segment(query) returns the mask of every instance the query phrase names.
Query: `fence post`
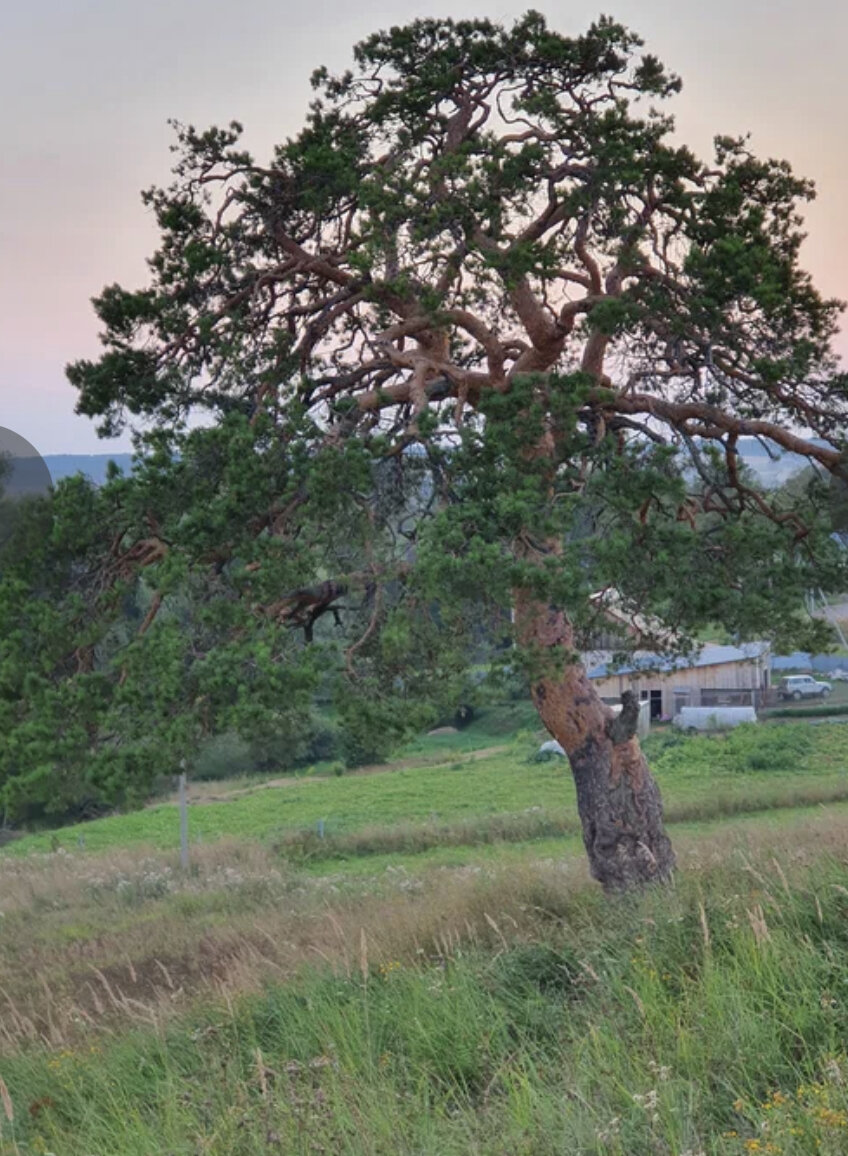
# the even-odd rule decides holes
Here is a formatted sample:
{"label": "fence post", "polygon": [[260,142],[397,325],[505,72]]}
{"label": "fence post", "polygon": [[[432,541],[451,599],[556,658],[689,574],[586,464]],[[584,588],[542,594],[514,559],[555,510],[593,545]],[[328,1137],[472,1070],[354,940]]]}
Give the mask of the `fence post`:
{"label": "fence post", "polygon": [[[187,870],[189,865],[188,819],[187,808],[186,776],[185,771],[181,770],[178,781],[179,812],[180,830],[180,865],[183,870]],[[181,767],[185,766],[184,759],[181,763]]]}

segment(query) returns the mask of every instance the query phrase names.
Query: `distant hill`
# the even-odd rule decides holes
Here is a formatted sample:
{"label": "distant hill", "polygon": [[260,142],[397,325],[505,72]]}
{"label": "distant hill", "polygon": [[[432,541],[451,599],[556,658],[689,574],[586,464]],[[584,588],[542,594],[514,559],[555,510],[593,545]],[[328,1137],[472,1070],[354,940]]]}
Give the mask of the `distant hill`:
{"label": "distant hill", "polygon": [[81,473],[98,485],[105,482],[108,463],[113,460],[126,474],[132,471],[132,455],[128,453],[116,453],[114,454],[93,454],[89,455],[67,454],[44,455],[43,459],[49,470],[54,483],[65,477]]}
{"label": "distant hill", "polygon": [[8,457],[3,459],[4,472],[0,483],[4,497],[15,500],[29,496],[46,494],[49,489],[51,479],[48,475],[43,460],[37,456],[28,456],[24,457]]}
{"label": "distant hill", "polygon": [[[753,437],[742,437],[738,443],[738,453],[745,463],[755,474],[762,485],[768,488],[780,486],[791,477],[809,465],[806,459],[798,455],[782,451],[772,443],[767,445]],[[102,484],[106,479],[107,462],[114,461],[126,474],[132,471],[132,455],[127,453],[82,455],[72,454],[45,455],[43,459],[49,469],[54,482],[80,472],[97,484]],[[812,439],[818,444],[827,444],[819,439]]]}
{"label": "distant hill", "polygon": [[[810,466],[810,462],[802,456],[781,450],[773,443],[765,443],[753,437],[744,437],[739,439],[737,447],[740,456],[748,467],[757,477],[761,485],[767,488],[782,486],[789,478]],[[811,441],[818,446],[825,446],[829,443],[814,437]]]}

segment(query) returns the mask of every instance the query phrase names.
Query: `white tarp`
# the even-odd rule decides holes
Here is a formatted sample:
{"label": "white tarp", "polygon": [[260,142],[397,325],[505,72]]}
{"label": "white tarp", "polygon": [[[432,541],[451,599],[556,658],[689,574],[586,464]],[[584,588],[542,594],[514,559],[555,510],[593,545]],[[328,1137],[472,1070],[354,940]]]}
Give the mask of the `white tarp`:
{"label": "white tarp", "polygon": [[705,731],[727,729],[746,723],[757,722],[756,710],[751,706],[711,706],[703,707],[683,706],[673,721],[673,725],[681,729]]}

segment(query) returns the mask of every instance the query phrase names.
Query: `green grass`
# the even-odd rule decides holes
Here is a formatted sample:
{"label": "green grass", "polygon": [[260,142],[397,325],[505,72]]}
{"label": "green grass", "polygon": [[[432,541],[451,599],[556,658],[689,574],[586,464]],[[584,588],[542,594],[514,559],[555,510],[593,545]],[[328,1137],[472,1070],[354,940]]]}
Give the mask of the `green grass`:
{"label": "green grass", "polygon": [[772,719],[777,718],[802,718],[835,717],[848,715],[848,702],[828,704],[818,703],[814,705],[806,706],[780,707],[769,710],[767,717]]}
{"label": "green grass", "polygon": [[424,736],[402,758],[435,763],[374,774],[314,777],[191,806],[192,871],[174,867],[177,809],[166,804],[56,832],[71,854],[26,855],[51,848],[51,834],[31,835],[8,846],[0,858],[0,1125],[0,1156],[270,1156],[282,1153],[364,1156],[745,1156],[748,1152],[840,1156],[848,1150],[848,873],[843,856],[848,819],[848,726],[790,721],[692,737],[658,730],[644,744],[663,790],[668,821],[683,865],[672,887],[617,901],[587,882],[570,775],[563,761],[533,762],[538,736],[515,730],[529,719],[520,709],[488,713],[460,734]]}
{"label": "green grass", "polygon": [[[190,810],[191,839],[207,842],[222,838],[282,841],[323,821],[325,833],[332,839],[367,829],[468,824],[470,842],[479,840],[473,829],[504,815],[519,816],[541,812],[555,816],[574,813],[574,788],[563,760],[536,763],[529,761],[537,742],[529,736],[513,743],[507,752],[476,760],[464,760],[459,753],[451,764],[389,771],[385,773],[296,780],[278,788],[266,788],[222,802],[193,804]],[[673,731],[654,735],[644,744],[661,786],[668,812],[679,819],[710,818],[733,812],[836,798],[848,787],[848,728],[840,724],[814,726],[799,723],[739,728],[725,736],[683,736]],[[4,854],[23,854],[61,844],[73,848],[81,837],[89,852],[138,845],[172,849],[177,840],[177,813],[173,805],[161,804],[138,812],[106,818],[56,832],[29,835],[6,846]]]}
{"label": "green grass", "polygon": [[[743,1155],[748,1152],[842,1156],[848,1135],[848,993],[843,962],[848,945],[848,870],[826,857],[805,868],[774,864],[765,852],[758,860],[682,873],[676,886],[622,902],[605,900],[596,890],[568,889],[535,877],[507,899],[502,878],[481,895],[483,917],[464,928],[449,925],[390,956],[379,955],[365,935],[356,942],[349,970],[309,969],[294,980],[227,1002],[213,1001],[154,1030],[134,1029],[117,1038],[92,1035],[71,1049],[32,1048],[2,1061],[8,1097],[2,1156],[52,1152],[68,1156],[148,1156],[153,1153],[259,1156],[277,1153],[359,1156],[554,1156]],[[513,919],[521,910],[536,912],[535,923]]]}
{"label": "green grass", "polygon": [[[21,859],[19,853],[50,846],[45,835],[21,840],[1,860],[4,887],[0,975],[1,1156],[149,1156],[269,1156],[276,1153],[338,1153],[342,1156],[684,1156],[744,1156],[749,1152],[836,1156],[848,1150],[848,984],[848,872],[842,858],[848,814],[848,727],[789,723],[702,737],[658,731],[645,744],[665,794],[667,814],[683,865],[674,886],[618,902],[587,883],[569,773],[562,761],[532,762],[535,739],[521,735],[502,753],[473,761],[459,751],[448,765],[298,782],[191,808],[192,831],[205,833],[189,875],[133,845],[175,846],[176,809],[162,806],[60,832],[72,849],[78,832],[86,835],[86,852]],[[323,842],[303,829],[338,813]]]}
{"label": "green grass", "polygon": [[[553,763],[526,767],[517,753],[479,761],[434,768],[400,769],[390,773],[298,781],[295,785],[262,790],[224,803],[196,804],[190,808],[191,838],[209,840],[224,837],[255,839],[271,838],[288,829],[315,825],[324,818],[327,832],[351,831],[368,825],[447,817],[493,814],[556,801],[560,803],[573,790],[561,765]],[[139,812],[103,819],[57,832],[56,837],[72,846],[80,834],[84,835],[86,848],[96,850],[139,843],[160,847],[173,846],[176,811],[172,805],[158,805]],[[9,845],[15,854],[32,849],[50,849],[52,836],[47,833],[27,837]]]}
{"label": "green grass", "polygon": [[[529,861],[549,860],[556,861],[568,857],[580,857],[583,853],[583,845],[578,822],[562,814],[562,834],[526,839],[438,843],[420,850],[364,853],[336,851],[323,855],[318,853],[299,864],[306,874],[316,876],[330,875],[334,878],[374,878],[385,872],[419,873],[430,868],[459,868],[518,864]],[[668,825],[672,839],[708,839],[714,835],[731,835],[736,829],[746,830],[753,825],[760,831],[778,831],[795,823],[820,816],[824,808],[828,816],[848,818],[848,789],[839,799],[813,803],[794,802],[783,808],[743,808],[711,818],[695,820],[672,820]]]}

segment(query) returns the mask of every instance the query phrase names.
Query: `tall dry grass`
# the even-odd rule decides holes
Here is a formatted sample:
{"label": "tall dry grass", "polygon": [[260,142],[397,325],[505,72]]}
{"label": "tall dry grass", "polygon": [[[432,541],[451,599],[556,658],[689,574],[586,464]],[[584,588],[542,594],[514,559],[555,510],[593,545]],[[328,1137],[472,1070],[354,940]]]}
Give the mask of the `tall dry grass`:
{"label": "tall dry grass", "polygon": [[[218,887],[219,863],[211,860],[168,894],[121,900],[125,927],[143,926],[151,934],[146,954],[128,954],[110,970],[106,959],[120,940],[92,939],[85,950],[96,1009],[63,1039],[56,992],[41,990],[41,1023],[32,1039],[21,1020],[1,1064],[12,1115],[0,1149],[4,1156],[178,1153],[220,1156],[338,1153],[344,1156],[590,1156],[746,1156],[751,1152],[843,1156],[848,1134],[848,1020],[844,960],[848,944],[848,888],[844,819],[823,815],[776,831],[755,823],[680,845],[682,865],[674,887],[608,900],[587,882],[581,861],[530,861],[475,870],[444,868],[351,884],[281,875],[275,894]],[[184,946],[195,940],[191,990],[169,960],[149,953],[158,936],[175,935],[173,904],[182,905]],[[215,977],[209,970],[228,934],[234,950]],[[134,989],[149,965],[153,987]]]}
{"label": "tall dry grass", "polygon": [[[35,1043],[59,1048],[90,1034],[115,1034],[131,1023],[159,1027],[210,997],[233,999],[271,982],[289,981],[306,967],[320,965],[347,976],[357,972],[363,938],[373,965],[434,955],[451,956],[460,948],[495,949],[530,940],[552,925],[591,929],[592,920],[605,918],[606,902],[588,878],[582,856],[457,868],[389,869],[374,877],[307,876],[258,845],[221,842],[195,849],[191,872],[180,873],[172,856],[127,850],[94,857],[61,853],[0,861],[3,936],[0,942],[0,1050],[8,1053]],[[746,871],[766,870],[774,856],[795,874],[825,856],[837,860],[844,854],[846,821],[823,812],[821,817],[775,830],[753,822],[710,837],[677,840],[682,872],[691,876],[715,873],[733,862]]]}

